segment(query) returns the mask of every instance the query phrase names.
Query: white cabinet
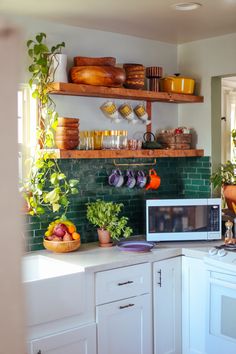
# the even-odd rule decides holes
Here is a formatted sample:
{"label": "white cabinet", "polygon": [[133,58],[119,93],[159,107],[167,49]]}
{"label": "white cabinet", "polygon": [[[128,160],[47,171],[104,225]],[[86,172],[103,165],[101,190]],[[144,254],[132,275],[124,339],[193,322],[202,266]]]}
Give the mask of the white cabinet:
{"label": "white cabinet", "polygon": [[27,297],[28,329],[27,327],[28,345],[28,354],[96,354],[96,332],[95,311],[94,288],[94,274],[82,272],[64,276],[47,279],[40,281],[30,282],[25,284],[25,289]]}
{"label": "white cabinet", "polygon": [[153,297],[154,329],[154,354],[181,354],[181,303],[182,305],[181,296],[181,257],[178,257],[155,262],[153,266]]}
{"label": "white cabinet", "polygon": [[98,349],[98,354],[152,354],[152,342],[151,309],[151,297],[150,293],[145,295],[139,296],[103,305],[97,306],[97,321],[98,325],[97,329]]}
{"label": "white cabinet", "polygon": [[147,263],[138,265],[116,269],[108,271],[102,272],[96,274],[96,295],[97,343],[97,354],[152,354],[152,327],[151,304],[151,265]]}
{"label": "white cabinet", "polygon": [[206,273],[203,261],[195,258],[183,257],[182,266],[182,293],[183,309],[182,313],[183,329],[182,344],[183,354],[204,354],[205,352],[206,316]]}
{"label": "white cabinet", "polygon": [[96,327],[95,323],[93,324],[87,325],[80,328],[77,328],[47,336],[37,339],[31,341],[29,351],[30,354],[96,354]]}

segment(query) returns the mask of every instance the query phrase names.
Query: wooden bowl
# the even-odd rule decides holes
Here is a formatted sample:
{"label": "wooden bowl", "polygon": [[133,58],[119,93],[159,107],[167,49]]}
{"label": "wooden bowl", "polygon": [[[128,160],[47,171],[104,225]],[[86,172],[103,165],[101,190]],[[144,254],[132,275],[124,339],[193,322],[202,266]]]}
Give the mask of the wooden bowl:
{"label": "wooden bowl", "polygon": [[76,56],[78,57],[74,57],[74,66],[115,66],[116,64],[116,58],[112,57],[103,57],[95,58],[97,57],[92,57]]}
{"label": "wooden bowl", "polygon": [[64,138],[58,139],[56,137],[55,142],[55,143],[58,149],[63,150],[72,150],[76,148],[79,144],[79,139],[69,139]]}
{"label": "wooden bowl", "polygon": [[124,82],[126,78],[124,69],[118,67],[110,66],[75,66],[70,69],[70,78],[72,83],[83,84],[88,85],[99,86],[116,87],[120,87]]}
{"label": "wooden bowl", "polygon": [[43,242],[44,247],[48,250],[57,253],[64,253],[71,252],[76,250],[80,247],[81,243],[80,239],[76,240],[68,241],[51,241],[44,239]]}

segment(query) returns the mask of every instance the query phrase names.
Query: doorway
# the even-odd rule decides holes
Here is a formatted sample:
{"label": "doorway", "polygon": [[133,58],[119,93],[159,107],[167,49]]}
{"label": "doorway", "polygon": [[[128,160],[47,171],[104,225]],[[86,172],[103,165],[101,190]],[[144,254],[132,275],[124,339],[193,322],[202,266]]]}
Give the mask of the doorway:
{"label": "doorway", "polygon": [[227,75],[215,77],[212,77],[211,84],[211,122],[212,144],[212,172],[218,167],[220,163],[224,163],[228,160],[232,160],[236,156],[234,151],[231,137],[231,133],[232,129],[236,129],[236,73],[231,75]]}
{"label": "doorway", "polygon": [[236,76],[221,78],[221,163],[225,163],[228,159],[233,162],[235,161],[235,154],[233,142],[231,135],[232,130],[236,128]]}

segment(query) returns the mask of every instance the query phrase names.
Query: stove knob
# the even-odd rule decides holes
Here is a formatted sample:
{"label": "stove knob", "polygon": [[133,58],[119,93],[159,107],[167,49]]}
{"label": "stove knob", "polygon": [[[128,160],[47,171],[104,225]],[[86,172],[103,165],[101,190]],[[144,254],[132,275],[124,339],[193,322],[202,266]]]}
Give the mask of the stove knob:
{"label": "stove knob", "polygon": [[219,249],[221,250],[218,250],[217,255],[220,257],[226,256],[227,255],[227,251],[223,249]]}
{"label": "stove knob", "polygon": [[215,248],[211,248],[208,253],[209,253],[210,256],[213,256],[217,254],[218,252],[219,251]]}

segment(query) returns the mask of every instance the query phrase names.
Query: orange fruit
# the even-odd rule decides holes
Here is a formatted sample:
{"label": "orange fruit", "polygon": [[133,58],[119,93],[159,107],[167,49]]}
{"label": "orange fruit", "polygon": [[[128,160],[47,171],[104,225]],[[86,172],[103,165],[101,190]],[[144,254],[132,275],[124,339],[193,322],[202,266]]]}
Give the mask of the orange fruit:
{"label": "orange fruit", "polygon": [[80,234],[76,232],[73,232],[72,234],[72,238],[75,240],[80,239]]}
{"label": "orange fruit", "polygon": [[72,233],[76,232],[76,228],[75,225],[68,225],[70,226],[67,225],[68,232],[71,234],[74,234]]}

